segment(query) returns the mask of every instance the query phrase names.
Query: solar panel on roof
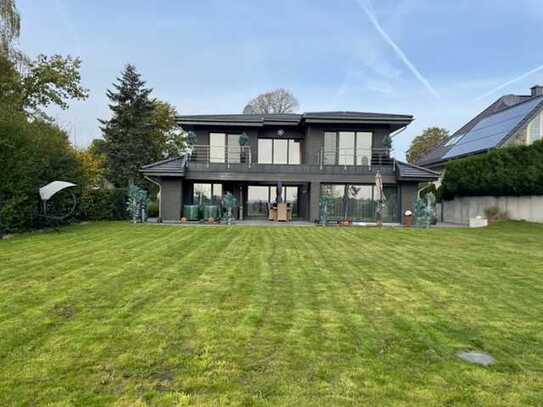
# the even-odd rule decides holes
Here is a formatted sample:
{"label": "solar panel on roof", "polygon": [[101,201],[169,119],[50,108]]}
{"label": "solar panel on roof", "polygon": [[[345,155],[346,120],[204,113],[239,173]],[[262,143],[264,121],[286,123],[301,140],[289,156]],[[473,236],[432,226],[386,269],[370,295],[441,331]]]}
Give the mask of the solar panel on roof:
{"label": "solar panel on roof", "polygon": [[475,126],[444,155],[443,158],[450,158],[475,152],[490,149],[495,147],[540,103],[542,102],[543,98],[540,97],[499,112],[483,119]]}

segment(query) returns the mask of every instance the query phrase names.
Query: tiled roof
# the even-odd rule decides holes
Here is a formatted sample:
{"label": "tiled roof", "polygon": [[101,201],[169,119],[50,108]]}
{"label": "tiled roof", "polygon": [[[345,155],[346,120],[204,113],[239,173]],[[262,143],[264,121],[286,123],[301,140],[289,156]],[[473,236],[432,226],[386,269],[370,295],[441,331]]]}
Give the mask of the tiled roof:
{"label": "tiled roof", "polygon": [[142,167],[141,172],[145,175],[172,175],[183,176],[184,174],[186,162],[185,157],[181,156],[160,161],[146,165]]}
{"label": "tiled roof", "polygon": [[424,181],[433,181],[438,179],[440,175],[439,173],[416,165],[399,161],[396,161],[396,169],[397,175],[399,180]]}

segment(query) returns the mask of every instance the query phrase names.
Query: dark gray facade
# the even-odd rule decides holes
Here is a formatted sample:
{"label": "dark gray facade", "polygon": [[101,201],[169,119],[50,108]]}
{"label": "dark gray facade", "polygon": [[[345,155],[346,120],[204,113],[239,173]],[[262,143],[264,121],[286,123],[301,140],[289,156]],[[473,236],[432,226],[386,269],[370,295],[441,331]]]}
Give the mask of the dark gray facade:
{"label": "dark gray facade", "polygon": [[[192,204],[204,194],[209,199],[216,199],[227,191],[234,193],[241,205],[238,218],[265,217],[262,207],[272,201],[279,191],[284,191],[299,219],[314,221],[318,219],[320,198],[326,193],[334,203],[342,193],[356,195],[351,204],[355,219],[372,220],[372,187],[379,171],[390,199],[390,220],[399,222],[406,209],[414,209],[418,183],[437,179],[438,173],[394,160],[386,147],[385,139],[413,121],[413,116],[349,112],[321,112],[323,113],[252,115],[215,115],[181,116],[177,120],[183,129],[194,133],[196,140],[191,152],[185,156],[147,165],[141,170],[148,178],[160,185],[160,216],[165,221],[178,221],[183,215],[184,205]],[[242,147],[237,141],[240,134],[247,135],[248,143]],[[261,198],[267,194],[268,200]]]}

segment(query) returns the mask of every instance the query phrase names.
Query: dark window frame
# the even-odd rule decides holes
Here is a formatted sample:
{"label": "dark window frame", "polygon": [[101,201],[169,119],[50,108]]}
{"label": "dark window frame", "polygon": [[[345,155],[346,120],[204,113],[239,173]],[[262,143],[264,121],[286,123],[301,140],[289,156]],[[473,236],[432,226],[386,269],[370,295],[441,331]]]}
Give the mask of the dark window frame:
{"label": "dark window frame", "polygon": [[[327,133],[335,134],[334,159],[332,164],[327,163],[325,158],[323,158],[323,164],[333,166],[364,166],[361,164],[357,164],[358,158],[357,149],[358,141],[358,133],[369,133],[371,136],[371,145],[370,150],[369,165],[371,165],[371,161],[373,153],[374,146],[373,145],[373,140],[374,132],[367,130],[324,130],[323,135],[322,150],[324,155],[328,154],[325,150],[326,146],[326,142],[325,141]],[[351,164],[340,163],[340,133],[354,133],[353,159],[353,163]]]}
{"label": "dark window frame", "polygon": [[[302,165],[302,143],[300,139],[292,138],[262,137],[258,137],[257,142],[257,164],[282,165]],[[271,163],[261,163],[259,160],[259,152],[260,148],[259,143],[260,140],[272,140],[271,159]],[[275,140],[283,140],[287,142],[287,152],[286,150],[287,163],[275,163],[274,160],[275,144]],[[291,141],[299,145],[299,163],[290,163],[290,153]]]}

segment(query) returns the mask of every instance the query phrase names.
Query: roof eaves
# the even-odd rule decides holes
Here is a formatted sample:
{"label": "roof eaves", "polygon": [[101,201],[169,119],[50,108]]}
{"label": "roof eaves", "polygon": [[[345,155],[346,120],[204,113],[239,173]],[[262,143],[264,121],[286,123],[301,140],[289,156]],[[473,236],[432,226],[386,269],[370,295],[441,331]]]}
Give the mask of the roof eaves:
{"label": "roof eaves", "polygon": [[543,97],[541,102],[536,105],[512,130],[504,137],[503,137],[501,141],[496,144],[496,147],[500,147],[504,145],[507,141],[517,133],[517,131],[529,123],[539,112],[543,107]]}
{"label": "roof eaves", "polygon": [[184,156],[179,156],[181,157],[175,157],[166,159],[149,164],[145,165],[140,168],[145,169],[146,169],[154,167],[158,165],[160,165],[173,161],[177,160],[181,158],[184,158]]}

